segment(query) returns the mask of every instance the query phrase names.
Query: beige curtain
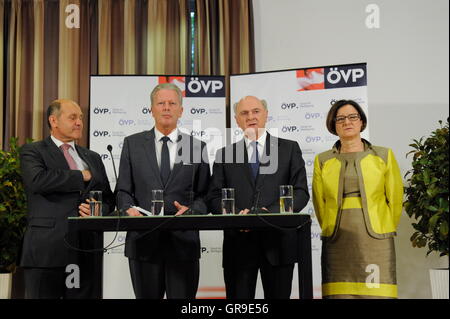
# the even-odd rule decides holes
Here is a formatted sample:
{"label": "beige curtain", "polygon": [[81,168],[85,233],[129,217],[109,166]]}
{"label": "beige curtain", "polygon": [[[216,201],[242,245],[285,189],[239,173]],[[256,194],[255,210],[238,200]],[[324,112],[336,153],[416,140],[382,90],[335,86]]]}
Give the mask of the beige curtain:
{"label": "beige curtain", "polygon": [[[17,136],[22,144],[28,136],[38,141],[49,134],[45,112],[50,101],[59,98],[68,98],[77,101],[85,114],[83,137],[79,143],[84,146],[88,144],[89,96],[89,75],[94,74],[149,74],[172,75],[184,74],[225,75],[254,71],[253,29],[251,0],[196,0],[195,68],[191,70],[190,59],[190,31],[189,0],[0,0],[0,88],[0,148],[6,148],[10,136]],[[68,28],[65,21],[72,12],[65,12],[69,3],[79,9],[79,28]]]}
{"label": "beige curtain", "polygon": [[229,75],[254,72],[255,68],[253,12],[252,0],[196,0],[196,27],[197,34],[196,39],[195,62],[194,73],[204,75],[224,75],[226,79],[226,89],[227,127],[231,126],[230,120],[232,117],[230,103],[229,99],[230,95]]}
{"label": "beige curtain", "polygon": [[[6,63],[6,70],[2,70],[2,78],[5,84],[6,90],[2,95],[2,108],[0,113],[3,118],[1,147],[6,148],[10,136],[18,136],[20,144],[24,142],[26,138],[41,139],[48,134],[47,120],[45,114],[47,106],[51,101],[57,98],[69,98],[78,102],[86,114],[88,110],[88,100],[90,65],[89,61],[90,35],[89,16],[83,13],[87,12],[91,1],[69,0],[54,1],[44,0],[36,0],[30,1],[13,0],[0,2],[3,10],[1,17],[5,23],[7,31],[6,42],[2,42],[2,46],[6,46],[7,50]],[[70,3],[79,6],[80,28],[67,28],[66,19],[69,14],[66,9]],[[80,143],[86,145],[87,139],[86,133]]]}
{"label": "beige curtain", "polygon": [[10,12],[10,19],[6,22],[8,30],[7,39],[8,43],[7,47],[6,68],[5,72],[6,90],[4,99],[5,103],[4,114],[5,123],[4,130],[5,134],[3,141],[7,143],[10,136],[20,136],[23,143],[25,137],[40,137],[33,134],[37,131],[29,124],[39,120],[41,114],[33,109],[38,106],[40,94],[39,89],[39,83],[34,83],[35,80],[40,78],[33,73],[40,68],[34,66],[42,56],[41,47],[34,42],[35,37],[40,38],[42,35],[42,28],[35,29],[35,23],[42,23],[42,1],[6,1],[5,8]]}
{"label": "beige curtain", "polygon": [[[83,138],[78,142],[82,145],[88,145],[89,91],[89,75],[94,74],[181,74],[188,73],[188,0],[32,0],[0,0],[0,35],[6,34],[6,41],[2,40],[0,50],[1,65],[0,87],[1,106],[0,111],[0,126],[1,132],[0,147],[5,148],[10,136],[18,136],[21,144],[28,136],[38,141],[49,134],[45,112],[48,104],[53,100],[59,98],[67,98],[77,101],[85,115]],[[79,28],[69,28],[65,21],[73,13],[67,5],[74,5],[78,8]],[[7,54],[3,57],[3,48],[7,48]]]}
{"label": "beige curtain", "polygon": [[98,34],[99,50],[99,74],[183,74],[187,72],[188,19],[188,0],[150,0],[146,1],[132,0],[100,0],[98,10],[99,30]]}
{"label": "beige curtain", "polygon": [[206,75],[226,75],[253,72],[255,71],[254,53],[253,8],[251,0],[235,0],[231,1],[223,0],[196,0],[196,9],[197,21],[196,25],[197,33],[195,73]]}

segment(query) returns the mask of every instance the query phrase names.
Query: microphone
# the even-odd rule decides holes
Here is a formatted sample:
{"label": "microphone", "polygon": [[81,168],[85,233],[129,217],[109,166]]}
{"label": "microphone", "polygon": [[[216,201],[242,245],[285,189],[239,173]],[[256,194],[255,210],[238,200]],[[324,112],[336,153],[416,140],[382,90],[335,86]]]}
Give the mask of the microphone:
{"label": "microphone", "polygon": [[112,149],[113,149],[112,145],[108,144],[110,145],[107,145],[107,149],[109,152],[110,153],[113,165],[114,174],[115,176],[116,182],[116,184],[118,180],[116,168],[114,160],[112,153]]}

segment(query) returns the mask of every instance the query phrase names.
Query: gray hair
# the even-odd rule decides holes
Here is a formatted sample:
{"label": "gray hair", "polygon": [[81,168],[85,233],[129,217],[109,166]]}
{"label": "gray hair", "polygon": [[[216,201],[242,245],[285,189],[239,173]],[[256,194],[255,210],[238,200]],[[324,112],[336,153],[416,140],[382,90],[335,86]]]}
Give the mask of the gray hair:
{"label": "gray hair", "polygon": [[151,98],[151,103],[153,106],[153,102],[156,95],[158,91],[165,89],[172,90],[176,92],[181,106],[182,104],[182,92],[179,87],[172,83],[164,83],[157,85],[152,91],[150,96]]}
{"label": "gray hair", "polygon": [[[242,98],[238,101],[239,102],[234,103],[233,107],[234,113],[235,115],[237,112],[237,108],[240,102],[244,99],[250,96],[246,96]],[[262,99],[257,99],[260,100],[261,103],[267,112],[268,108],[266,100]]]}

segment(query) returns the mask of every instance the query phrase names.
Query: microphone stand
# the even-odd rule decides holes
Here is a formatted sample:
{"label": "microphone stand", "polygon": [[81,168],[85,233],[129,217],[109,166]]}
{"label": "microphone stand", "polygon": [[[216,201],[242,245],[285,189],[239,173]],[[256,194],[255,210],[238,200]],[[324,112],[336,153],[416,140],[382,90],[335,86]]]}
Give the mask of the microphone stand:
{"label": "microphone stand", "polygon": [[[112,153],[112,145],[109,144],[107,147],[107,149],[110,154],[113,166],[113,170],[116,181],[116,184],[117,186],[118,178],[115,163]],[[121,216],[121,210],[117,208],[117,206],[116,204],[116,208],[113,212],[113,215],[116,216]]]}

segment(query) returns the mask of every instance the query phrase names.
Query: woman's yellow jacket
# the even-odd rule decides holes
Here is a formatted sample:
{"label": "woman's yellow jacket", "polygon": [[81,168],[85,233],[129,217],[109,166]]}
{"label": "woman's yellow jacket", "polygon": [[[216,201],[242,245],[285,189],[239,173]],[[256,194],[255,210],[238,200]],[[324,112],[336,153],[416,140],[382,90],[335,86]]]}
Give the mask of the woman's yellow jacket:
{"label": "woman's yellow jacket", "polygon": [[336,225],[339,221],[342,208],[358,208],[362,206],[366,227],[372,237],[381,239],[394,236],[401,216],[403,197],[403,183],[398,165],[391,149],[378,146],[373,146],[364,139],[365,150],[357,155],[356,163],[361,197],[358,207],[351,207],[351,201],[346,201],[348,207],[343,206],[343,192],[345,163],[338,159],[340,142],[338,141],[331,150],[318,154],[315,158],[313,180],[313,202],[316,215],[322,230],[322,237],[332,237],[336,230]]}

